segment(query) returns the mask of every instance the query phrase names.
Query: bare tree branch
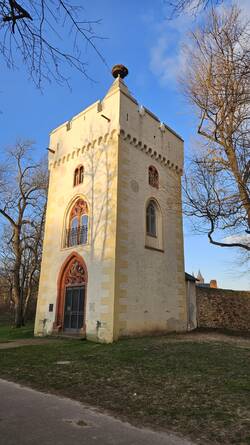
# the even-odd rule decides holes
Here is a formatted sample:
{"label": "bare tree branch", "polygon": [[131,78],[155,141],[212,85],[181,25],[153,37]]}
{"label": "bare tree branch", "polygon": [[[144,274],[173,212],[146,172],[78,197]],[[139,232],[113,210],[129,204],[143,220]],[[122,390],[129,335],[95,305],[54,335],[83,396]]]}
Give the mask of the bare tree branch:
{"label": "bare tree branch", "polygon": [[206,10],[210,7],[214,7],[223,3],[224,0],[165,0],[165,4],[167,5],[169,12],[170,18],[172,19],[179,16],[180,15],[185,13],[188,12],[195,16],[202,10]]}
{"label": "bare tree branch", "polygon": [[[84,56],[84,47],[89,46],[110,72],[110,68],[95,42],[101,37],[93,30],[100,24],[100,20],[85,20],[85,12],[83,7],[75,5],[69,0],[39,0],[35,2],[31,0],[22,0],[21,4],[13,0],[0,0],[0,53],[9,67],[13,68],[21,63],[26,65],[29,75],[38,88],[42,88],[45,81],[55,81],[59,83],[70,83],[67,74],[67,65],[83,74],[86,78],[90,78],[87,69],[87,63]],[[68,39],[64,37],[68,31]]]}

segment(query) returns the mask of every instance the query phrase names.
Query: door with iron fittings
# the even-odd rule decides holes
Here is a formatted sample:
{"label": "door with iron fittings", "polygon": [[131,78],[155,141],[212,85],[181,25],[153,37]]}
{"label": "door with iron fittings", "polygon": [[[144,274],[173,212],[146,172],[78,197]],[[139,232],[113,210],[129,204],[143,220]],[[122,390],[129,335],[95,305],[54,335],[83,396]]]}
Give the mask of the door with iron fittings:
{"label": "door with iron fittings", "polygon": [[64,331],[76,332],[80,331],[83,327],[84,315],[84,308],[85,290],[85,286],[74,286],[70,287],[66,287],[65,299],[64,318]]}

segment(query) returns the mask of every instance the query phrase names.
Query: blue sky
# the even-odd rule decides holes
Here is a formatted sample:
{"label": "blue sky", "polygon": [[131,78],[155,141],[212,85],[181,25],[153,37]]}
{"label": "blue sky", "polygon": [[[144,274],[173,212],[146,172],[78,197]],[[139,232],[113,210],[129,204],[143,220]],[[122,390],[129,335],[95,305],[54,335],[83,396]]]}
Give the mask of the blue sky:
{"label": "blue sky", "polygon": [[[180,48],[189,27],[194,25],[193,19],[186,15],[172,22],[165,20],[166,14],[163,0],[128,0],[124,2],[120,0],[108,0],[104,3],[100,0],[85,1],[86,17],[90,19],[103,19],[96,29],[97,34],[107,38],[96,42],[110,67],[117,63],[122,63],[128,67],[129,73],[126,82],[131,92],[139,102],[150,109],[185,139],[185,152],[187,157],[195,138],[195,116],[178,89],[176,79],[182,62]],[[1,151],[8,145],[14,144],[17,138],[27,138],[36,141],[36,152],[43,155],[48,144],[48,135],[51,130],[74,115],[99,98],[103,97],[113,80],[107,68],[90,48],[86,48],[86,59],[88,63],[88,73],[96,82],[87,81],[80,73],[70,71],[71,89],[54,84],[45,84],[42,94],[29,79],[26,71],[22,64],[13,72],[1,64],[0,82],[0,119]],[[189,223],[186,220],[184,225],[186,270],[190,273],[200,269],[206,280],[217,279],[219,286],[234,289],[249,289],[249,277],[238,263],[237,253],[231,249],[227,250],[209,245],[207,238],[193,233]],[[247,11],[250,7],[247,0],[241,0],[240,4]],[[65,33],[65,43],[69,38]]]}

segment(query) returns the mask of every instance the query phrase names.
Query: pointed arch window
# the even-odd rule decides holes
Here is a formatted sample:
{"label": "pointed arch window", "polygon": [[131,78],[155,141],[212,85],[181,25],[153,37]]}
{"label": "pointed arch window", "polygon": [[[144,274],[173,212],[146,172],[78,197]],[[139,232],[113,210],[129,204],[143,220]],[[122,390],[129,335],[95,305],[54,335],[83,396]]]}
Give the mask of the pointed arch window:
{"label": "pointed arch window", "polygon": [[146,232],[148,236],[156,237],[157,235],[157,211],[155,203],[151,200],[152,201],[149,201],[146,211]]}
{"label": "pointed arch window", "polygon": [[153,166],[151,165],[148,170],[148,175],[149,185],[158,189],[159,187],[159,175],[157,169]]}
{"label": "pointed arch window", "polygon": [[159,204],[156,199],[152,197],[147,201],[145,209],[145,247],[149,249],[157,250],[162,252],[164,251],[163,234],[163,216],[161,208]]}
{"label": "pointed arch window", "polygon": [[88,228],[89,222],[88,207],[86,202],[82,199],[78,199],[71,210],[69,217],[67,230],[66,231],[66,238],[65,247],[69,247],[77,245],[87,244],[88,240]]}
{"label": "pointed arch window", "polygon": [[81,165],[77,167],[74,172],[74,186],[76,186],[82,183],[83,183],[84,177],[84,167],[85,166]]}

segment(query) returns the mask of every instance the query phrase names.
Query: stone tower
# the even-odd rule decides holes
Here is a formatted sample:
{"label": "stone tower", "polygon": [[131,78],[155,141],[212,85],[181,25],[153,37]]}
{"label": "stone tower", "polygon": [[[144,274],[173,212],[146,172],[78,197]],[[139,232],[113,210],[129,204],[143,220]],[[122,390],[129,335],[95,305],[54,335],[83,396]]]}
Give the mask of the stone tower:
{"label": "stone tower", "polygon": [[184,273],[183,239],[181,201],[181,178],[183,163],[183,140],[172,130],[147,109],[139,105],[129,91],[122,78],[126,75],[125,67],[116,66],[113,73],[116,78],[103,100],[96,102],[64,124],[53,130],[50,136],[49,168],[50,178],[44,243],[35,328],[35,335],[46,335],[55,332],[83,335],[92,340],[111,342],[123,336],[150,334],[172,331],[185,331],[187,326],[187,316]]}

